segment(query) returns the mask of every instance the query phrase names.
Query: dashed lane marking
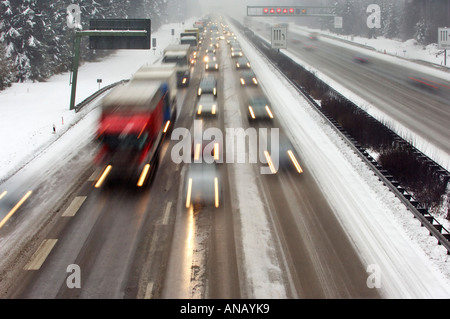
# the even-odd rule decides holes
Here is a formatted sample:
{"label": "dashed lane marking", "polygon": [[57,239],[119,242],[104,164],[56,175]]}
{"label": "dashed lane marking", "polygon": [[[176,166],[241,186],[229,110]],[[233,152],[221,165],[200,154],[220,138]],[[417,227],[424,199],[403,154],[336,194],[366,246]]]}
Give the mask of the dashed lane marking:
{"label": "dashed lane marking", "polygon": [[39,270],[42,265],[48,256],[55,245],[57,241],[57,239],[45,239],[41,244],[37,250],[33,255],[28,263],[24,266],[23,270]]}
{"label": "dashed lane marking", "polygon": [[80,208],[82,204],[83,204],[87,197],[88,196],[76,196],[70,205],[62,215],[62,216],[67,217],[71,217],[75,216],[75,215]]}

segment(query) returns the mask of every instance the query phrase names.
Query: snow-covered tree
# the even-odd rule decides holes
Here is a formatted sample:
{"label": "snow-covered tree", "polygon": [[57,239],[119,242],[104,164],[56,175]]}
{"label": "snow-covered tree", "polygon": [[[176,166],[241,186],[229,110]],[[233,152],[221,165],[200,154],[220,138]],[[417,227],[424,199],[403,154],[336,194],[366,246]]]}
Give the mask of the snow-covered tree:
{"label": "snow-covered tree", "polygon": [[383,7],[384,10],[383,15],[383,36],[390,39],[398,38],[400,33],[401,13],[400,2],[387,2]]}
{"label": "snow-covered tree", "polygon": [[420,20],[420,21],[416,23],[415,28],[415,32],[414,37],[418,42],[418,43],[423,45],[426,44],[426,38],[428,30],[427,29],[427,24],[425,20],[423,19]]}
{"label": "snow-covered tree", "polygon": [[2,29],[0,37],[0,41],[6,45],[7,50],[6,54],[13,59],[14,63],[17,68],[19,81],[32,80],[40,80],[45,79],[49,75],[45,68],[46,54],[46,44],[44,40],[45,28],[45,24],[43,19],[40,15],[39,6],[36,0],[28,0],[20,1],[2,1],[5,10],[4,15],[4,20],[2,24]]}
{"label": "snow-covered tree", "polygon": [[1,43],[0,46],[0,90],[2,90],[11,85],[16,79],[16,71],[12,61],[11,58],[6,55],[6,49]]}

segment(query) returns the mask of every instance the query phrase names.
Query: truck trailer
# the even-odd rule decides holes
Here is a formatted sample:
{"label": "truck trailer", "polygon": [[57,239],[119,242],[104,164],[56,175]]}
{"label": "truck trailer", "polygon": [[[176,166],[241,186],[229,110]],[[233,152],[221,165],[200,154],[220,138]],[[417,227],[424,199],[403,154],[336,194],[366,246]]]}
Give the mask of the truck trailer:
{"label": "truck trailer", "polygon": [[175,63],[177,72],[177,83],[178,87],[184,87],[189,86],[191,71],[190,59],[191,53],[191,46],[188,44],[178,45],[171,45],[167,46],[164,50],[164,55],[162,61],[164,63]]}
{"label": "truck trailer", "polygon": [[175,63],[157,63],[159,64],[144,65],[132,76],[130,83],[133,84],[150,84],[156,81],[157,82],[161,81],[162,88],[166,91],[165,95],[167,100],[165,103],[164,115],[165,131],[175,122],[177,113],[177,72]]}
{"label": "truck trailer", "polygon": [[157,165],[159,149],[164,135],[164,111],[167,106],[167,93],[164,81],[154,81],[150,83],[131,83],[114,88],[107,96],[102,99],[101,106],[101,113],[97,130],[97,140],[100,145],[100,150],[95,159],[95,163],[105,169],[95,186],[99,188],[109,174],[114,179],[133,181],[139,187],[146,185],[152,172]]}

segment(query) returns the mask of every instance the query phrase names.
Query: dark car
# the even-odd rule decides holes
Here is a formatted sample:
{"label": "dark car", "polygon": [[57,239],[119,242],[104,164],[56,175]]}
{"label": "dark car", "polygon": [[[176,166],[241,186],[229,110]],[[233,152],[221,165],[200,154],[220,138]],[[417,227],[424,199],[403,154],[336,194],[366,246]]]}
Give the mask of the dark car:
{"label": "dark car", "polygon": [[252,70],[243,70],[240,77],[240,82],[242,86],[251,85],[257,85],[258,83],[256,76]]}
{"label": "dark car", "polygon": [[204,94],[202,95],[201,95],[197,103],[196,116],[197,117],[217,116],[218,110],[218,104],[213,94]]}
{"label": "dark car", "polygon": [[249,60],[245,57],[240,57],[236,62],[236,68],[239,69],[249,69],[251,66]]}
{"label": "dark car", "polygon": [[217,94],[217,82],[214,76],[212,75],[206,75],[201,79],[198,90],[198,96],[200,96],[204,93],[210,93],[214,95],[215,97]]}
{"label": "dark car", "polygon": [[221,199],[221,180],[219,171],[215,164],[208,164],[200,163],[198,164],[190,164],[186,175],[184,196],[185,202],[185,207],[188,208],[192,206],[197,207],[203,207],[208,206],[219,207]]}
{"label": "dark car", "polygon": [[249,121],[268,120],[272,120],[274,117],[273,113],[270,107],[270,103],[266,97],[262,95],[251,96],[248,102],[248,111],[247,116]]}
{"label": "dark car", "polygon": [[210,71],[220,70],[219,69],[219,65],[216,61],[212,60],[208,60],[210,61],[205,62],[205,70]]}
{"label": "dark car", "polygon": [[276,141],[276,145],[271,145],[272,139],[267,139],[268,143],[267,147],[267,151],[265,152],[265,156],[268,163],[272,163],[269,166],[272,174],[282,171],[288,173],[303,174],[303,169],[299,162],[299,157],[294,147],[285,133],[281,132],[280,133],[279,137]]}

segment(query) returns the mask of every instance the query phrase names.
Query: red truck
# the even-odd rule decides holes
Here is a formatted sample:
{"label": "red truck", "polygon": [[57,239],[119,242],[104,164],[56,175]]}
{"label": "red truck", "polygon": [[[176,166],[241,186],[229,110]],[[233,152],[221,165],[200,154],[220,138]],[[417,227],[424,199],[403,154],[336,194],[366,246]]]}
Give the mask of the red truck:
{"label": "red truck", "polygon": [[110,177],[131,180],[139,187],[143,186],[149,181],[149,176],[157,162],[159,149],[163,138],[166,124],[164,113],[170,100],[166,98],[169,93],[166,83],[162,81],[152,81],[144,83],[130,83],[116,88],[103,98],[101,106],[101,114],[98,125],[97,138],[100,144],[100,150],[95,159],[96,164],[105,168],[95,187],[100,187],[108,174],[112,173]]}

